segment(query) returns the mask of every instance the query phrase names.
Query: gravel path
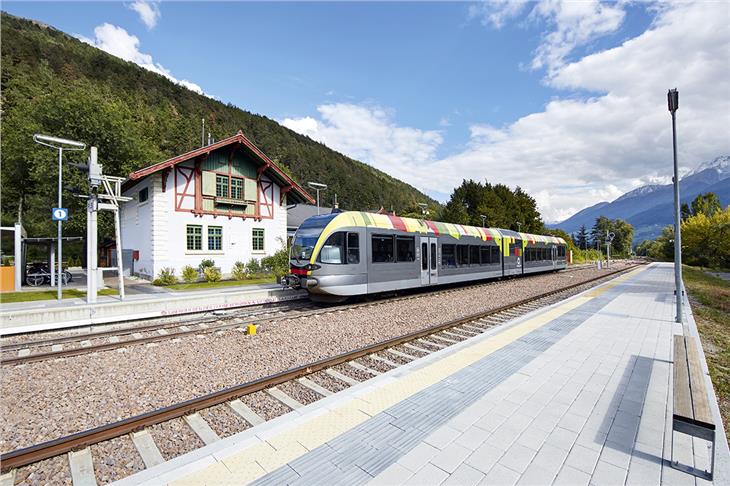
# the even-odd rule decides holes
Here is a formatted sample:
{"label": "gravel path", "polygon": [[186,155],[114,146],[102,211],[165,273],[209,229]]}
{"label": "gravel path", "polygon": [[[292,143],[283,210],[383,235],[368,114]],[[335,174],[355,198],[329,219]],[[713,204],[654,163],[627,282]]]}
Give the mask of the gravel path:
{"label": "gravel path", "polygon": [[[602,275],[607,272],[590,268],[571,272],[541,275],[527,279],[510,279],[490,285],[437,295],[424,294],[412,299],[298,319],[283,319],[259,327],[259,333],[253,337],[234,331],[183,338],[177,342],[163,341],[156,346],[134,346],[115,351],[2,368],[0,414],[0,450],[4,452],[118,420],[234,385],[430,326],[501,306],[525,298]],[[269,397],[259,393],[243,399],[267,419],[289,410]],[[399,361],[388,353],[387,360]],[[164,440],[157,443],[162,450]]]}
{"label": "gravel path", "polygon": [[144,464],[129,436],[124,436],[113,439],[109,441],[97,444],[91,446],[91,450],[94,461],[94,469],[98,484],[107,484],[140,471],[145,468]]}

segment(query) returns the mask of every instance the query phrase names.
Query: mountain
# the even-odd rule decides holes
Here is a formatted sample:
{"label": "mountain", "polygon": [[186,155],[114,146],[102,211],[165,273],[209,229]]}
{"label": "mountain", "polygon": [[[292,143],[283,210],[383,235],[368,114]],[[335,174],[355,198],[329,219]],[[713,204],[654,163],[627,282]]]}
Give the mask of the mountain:
{"label": "mountain", "polygon": [[[590,229],[600,215],[615,219],[624,219],[634,226],[634,241],[639,242],[657,237],[664,227],[673,223],[673,184],[665,185],[646,185],[628,192],[611,202],[602,202],[580,211],[564,221],[549,226],[559,228],[569,233],[577,232],[582,224]],[[703,163],[680,179],[680,198],[682,202],[690,202],[701,193],[713,192],[717,195],[723,206],[730,204],[730,156],[721,156],[710,161]]]}
{"label": "mountain", "polygon": [[[193,92],[160,75],[115,57],[45,24],[1,13],[2,91],[2,226],[16,220],[21,211],[24,224],[32,236],[46,236],[54,231],[47,211],[55,205],[57,167],[50,149],[33,144],[32,135],[39,132],[82,141],[98,147],[100,161],[108,175],[126,176],[132,171],[201,146],[201,118],[216,140],[220,140],[240,130],[261,149],[299,182],[318,181],[330,186],[323,196],[325,206],[336,193],[341,207],[348,209],[391,207],[400,212],[421,202],[437,205],[435,201],[413,187],[370,166],[339,153],[318,142],[285,128],[271,119]],[[83,186],[85,178],[77,171],[64,169],[64,185]],[[85,214],[83,201],[65,194],[72,214]],[[83,217],[64,225],[66,234],[83,234]],[[81,162],[81,156],[68,151],[63,159],[70,162]],[[215,67],[219,76],[227,76],[226,63]],[[251,71],[252,76],[268,76],[265,72]],[[228,62],[246,62],[243,50],[241,58]]]}

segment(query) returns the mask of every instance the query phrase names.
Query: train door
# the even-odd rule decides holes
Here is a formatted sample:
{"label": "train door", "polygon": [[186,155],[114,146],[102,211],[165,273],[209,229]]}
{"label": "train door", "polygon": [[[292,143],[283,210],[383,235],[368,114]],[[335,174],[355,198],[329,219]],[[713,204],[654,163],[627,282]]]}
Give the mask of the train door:
{"label": "train door", "polygon": [[554,244],[551,248],[552,264],[553,269],[556,269],[557,259],[557,248]]}
{"label": "train door", "polygon": [[429,237],[420,237],[420,246],[421,268],[421,285],[429,285],[430,281],[430,273],[429,244]]}
{"label": "train door", "polygon": [[438,283],[438,260],[439,262],[438,253],[438,238],[429,238],[429,252],[430,268],[429,272],[430,284],[434,284]]}

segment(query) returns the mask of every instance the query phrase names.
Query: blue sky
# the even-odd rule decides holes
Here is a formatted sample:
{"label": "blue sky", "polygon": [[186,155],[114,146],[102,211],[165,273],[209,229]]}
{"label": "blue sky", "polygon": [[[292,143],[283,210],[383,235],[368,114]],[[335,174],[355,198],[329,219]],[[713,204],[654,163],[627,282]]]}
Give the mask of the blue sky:
{"label": "blue sky", "polygon": [[[621,93],[602,83],[586,64],[609,52],[631,49],[631,45],[659,29],[673,10],[648,3],[587,3],[578,11],[558,1],[522,5],[518,2],[456,3],[157,3],[138,0],[134,2],[65,3],[4,2],[3,9],[15,15],[36,19],[78,36],[114,54],[149,67],[226,102],[269,117],[404,180],[443,201],[464,176],[523,186],[535,194],[547,220],[560,219],[587,205],[612,198],[643,183],[666,179],[667,173],[659,159],[643,152],[631,162],[644,164],[645,169],[627,172],[618,164],[612,177],[560,177],[574,164],[599,166],[616,157],[626,158],[626,148],[612,153],[608,141],[597,156],[591,155],[590,140],[603,137],[624,119],[611,120],[578,138],[568,118],[572,109],[585,108],[576,119],[598,109],[597,100],[606,104],[616,98],[647,95],[630,87],[630,76],[646,77],[640,68],[616,81]],[[715,151],[728,150],[720,141],[708,149],[685,154],[690,168]],[[710,84],[721,73],[730,74],[727,62],[699,81]],[[621,70],[635,58],[630,52],[612,61]],[[700,44],[727,40],[727,36],[713,30]],[[533,127],[535,118],[551,118],[551,105],[566,112]],[[672,82],[665,78],[655,87],[660,100]],[[726,105],[716,112],[720,125],[726,121]],[[566,124],[565,131],[550,133],[561,120]],[[553,164],[548,174],[537,175],[546,164]],[[539,145],[557,147],[546,155]],[[730,20],[726,9],[719,11],[720,19]],[[614,71],[608,64],[595,69]],[[669,50],[669,40],[659,46]],[[630,99],[625,106],[637,105]]]}

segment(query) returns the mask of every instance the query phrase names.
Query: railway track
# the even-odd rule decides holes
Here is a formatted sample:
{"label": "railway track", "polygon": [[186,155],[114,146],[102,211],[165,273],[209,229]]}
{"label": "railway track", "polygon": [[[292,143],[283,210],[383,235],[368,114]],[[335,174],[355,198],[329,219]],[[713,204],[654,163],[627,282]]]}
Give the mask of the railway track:
{"label": "railway track", "polygon": [[[189,317],[183,320],[176,319],[170,323],[169,317],[156,319],[149,324],[47,338],[31,341],[10,343],[1,346],[0,366],[20,365],[47,360],[64,358],[118,349],[130,346],[147,344],[179,338],[238,328],[245,330],[245,326],[249,324],[259,325],[274,322],[280,319],[290,319],[355,309],[364,307],[451,293],[498,284],[497,280],[470,285],[447,288],[429,292],[410,293],[404,296],[383,298],[371,301],[331,306],[319,306],[310,302],[288,301],[231,313],[227,311],[213,311],[201,316]],[[585,266],[563,270],[563,274],[582,270]]]}
{"label": "railway track", "polygon": [[[357,380],[352,376],[370,377],[483,333],[494,327],[518,317],[576,294],[600,281],[605,281],[639,266],[635,265],[608,274],[522,300],[491,310],[423,329],[258,379],[112,423],[0,455],[3,473],[25,466],[106,441],[145,430],[156,425],[183,417],[194,432],[200,435],[189,418],[198,412],[222,404],[228,405],[242,419],[254,426],[263,420],[255,411],[242,404],[240,398],[259,392],[266,393],[289,408],[296,408],[297,401],[287,396],[277,387],[295,382],[315,393],[321,398],[338,390],[329,390],[310,379],[319,374],[326,374],[329,380],[333,378],[349,386],[365,380]],[[343,367],[354,371],[350,376],[343,372]],[[138,446],[138,451],[144,460],[145,453]],[[150,434],[153,449],[157,450]],[[198,416],[195,421],[199,423],[202,418]],[[205,443],[210,442],[201,436]]]}

